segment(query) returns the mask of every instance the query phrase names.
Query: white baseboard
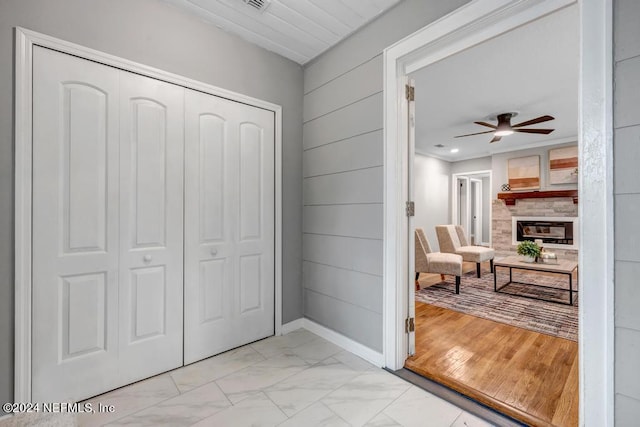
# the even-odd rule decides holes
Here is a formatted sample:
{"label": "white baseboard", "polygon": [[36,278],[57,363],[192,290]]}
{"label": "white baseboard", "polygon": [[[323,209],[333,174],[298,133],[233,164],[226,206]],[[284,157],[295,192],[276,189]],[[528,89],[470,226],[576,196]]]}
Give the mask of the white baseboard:
{"label": "white baseboard", "polygon": [[383,354],[369,348],[335,331],[325,327],[307,318],[302,318],[282,325],[281,331],[283,335],[298,329],[303,328],[364,359],[378,367],[384,367],[384,359]]}
{"label": "white baseboard", "polygon": [[284,335],[301,328],[304,328],[304,318],[300,318],[282,325],[280,329],[281,334]]}

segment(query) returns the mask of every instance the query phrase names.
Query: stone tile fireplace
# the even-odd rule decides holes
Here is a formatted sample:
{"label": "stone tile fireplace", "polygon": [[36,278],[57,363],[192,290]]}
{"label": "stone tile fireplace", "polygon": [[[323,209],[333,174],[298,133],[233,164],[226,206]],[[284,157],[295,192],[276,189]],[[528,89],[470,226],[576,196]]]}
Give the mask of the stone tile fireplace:
{"label": "stone tile fireplace", "polygon": [[[578,220],[578,206],[572,197],[550,197],[546,198],[519,198],[514,205],[507,205],[503,199],[492,200],[492,245],[498,256],[505,256],[515,253],[518,240],[518,220],[525,221],[521,226],[520,233],[529,236],[520,236],[521,239],[543,239],[543,246],[551,249],[560,258],[578,261]],[[564,223],[571,223],[570,227]]]}

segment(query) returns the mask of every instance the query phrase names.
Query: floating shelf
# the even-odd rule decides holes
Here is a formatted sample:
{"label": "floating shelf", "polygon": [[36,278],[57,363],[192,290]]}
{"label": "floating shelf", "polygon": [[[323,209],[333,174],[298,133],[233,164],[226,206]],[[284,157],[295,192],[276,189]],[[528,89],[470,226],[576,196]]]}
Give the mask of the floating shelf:
{"label": "floating shelf", "polygon": [[573,199],[574,204],[578,204],[578,190],[559,190],[555,191],[534,191],[512,192],[508,192],[498,193],[497,198],[504,200],[506,205],[515,205],[517,199],[546,198],[552,198],[557,197],[564,198],[568,197]]}

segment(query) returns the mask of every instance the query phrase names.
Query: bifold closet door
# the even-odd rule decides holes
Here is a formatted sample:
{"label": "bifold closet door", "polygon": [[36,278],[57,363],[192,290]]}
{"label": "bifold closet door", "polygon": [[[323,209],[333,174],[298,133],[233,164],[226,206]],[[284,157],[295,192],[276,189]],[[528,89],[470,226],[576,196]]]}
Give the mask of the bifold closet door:
{"label": "bifold closet door", "polygon": [[119,324],[120,376],[128,383],[178,367],[182,365],[183,323],[183,215],[184,89],[178,86],[122,71],[120,85],[120,265]]}
{"label": "bifold closet door", "polygon": [[33,55],[33,108],[32,319],[32,401],[49,402],[83,399],[182,365],[182,241],[184,89],[44,48],[35,47]]}
{"label": "bifold closet door", "polygon": [[95,395],[118,386],[118,352],[119,200],[119,150],[118,111],[119,71],[36,46],[33,53],[33,116],[32,319],[32,402],[61,401]]}
{"label": "bifold closet door", "polygon": [[274,334],[274,112],[190,90],[185,90],[185,316],[184,363],[190,363]]}

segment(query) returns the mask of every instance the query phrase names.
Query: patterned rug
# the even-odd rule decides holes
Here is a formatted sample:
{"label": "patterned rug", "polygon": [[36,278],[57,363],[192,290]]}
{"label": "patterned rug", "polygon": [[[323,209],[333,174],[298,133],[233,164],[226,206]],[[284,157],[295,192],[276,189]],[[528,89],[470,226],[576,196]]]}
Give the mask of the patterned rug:
{"label": "patterned rug", "polygon": [[[536,300],[517,295],[536,296],[568,303],[568,275],[549,275],[513,270],[513,280],[526,283],[532,283],[566,290],[562,291],[512,283],[498,292],[494,292],[493,273],[483,272],[481,279],[477,279],[475,271],[462,275],[459,295],[455,295],[455,277],[445,275],[445,281],[416,292],[416,300],[422,302],[459,312],[566,339],[577,341],[578,327],[578,293],[573,293],[574,305],[570,306],[551,302]],[[508,269],[499,268],[497,280],[499,288],[508,282]],[[574,276],[573,289],[577,291],[577,281]]]}

